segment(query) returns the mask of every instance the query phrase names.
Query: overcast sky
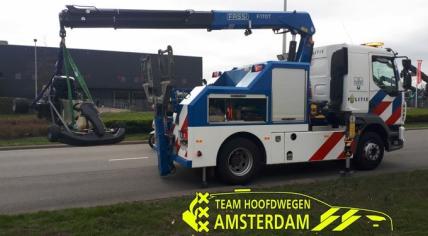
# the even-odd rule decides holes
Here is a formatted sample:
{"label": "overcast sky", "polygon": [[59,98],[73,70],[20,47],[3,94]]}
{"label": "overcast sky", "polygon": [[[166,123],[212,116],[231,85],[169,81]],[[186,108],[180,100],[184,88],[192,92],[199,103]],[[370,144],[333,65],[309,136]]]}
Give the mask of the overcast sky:
{"label": "overcast sky", "polygon": [[[316,46],[340,43],[348,43],[359,44],[367,42],[380,41],[385,43],[386,47],[391,47],[401,54],[410,56],[413,60],[420,59],[426,60],[424,68],[428,69],[428,1],[424,0],[393,1],[389,0],[362,0],[356,1],[334,0],[288,0],[288,10],[309,11],[317,31],[314,37]],[[164,48],[168,45],[172,45],[176,55],[194,55],[203,57],[204,65],[204,76],[211,75],[211,71],[229,69],[233,67],[273,59],[281,52],[282,44],[281,36],[275,35],[269,30],[254,30],[251,36],[245,38],[243,30],[207,32],[203,30],[124,30],[102,29],[76,29],[67,31],[67,45],[71,48],[80,48],[138,52],[155,53],[160,48]],[[0,40],[7,40],[10,44],[33,45],[33,38],[38,38],[38,45],[58,47],[59,39],[58,13],[68,4],[95,6],[99,8],[165,9],[224,10],[283,10],[283,0],[161,0],[152,1],[140,0],[123,0],[119,1],[107,0],[66,0],[44,1],[4,0],[2,4],[0,18]]]}

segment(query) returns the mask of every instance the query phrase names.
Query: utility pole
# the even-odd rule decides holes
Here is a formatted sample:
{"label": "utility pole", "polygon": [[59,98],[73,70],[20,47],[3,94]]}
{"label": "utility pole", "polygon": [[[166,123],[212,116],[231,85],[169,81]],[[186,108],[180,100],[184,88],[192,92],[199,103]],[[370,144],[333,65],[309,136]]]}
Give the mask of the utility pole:
{"label": "utility pole", "polygon": [[37,57],[37,39],[35,39],[37,38],[33,39],[34,43],[34,70],[35,86],[35,98],[37,98],[38,92],[38,74]]}
{"label": "utility pole", "polygon": [[[287,47],[287,40],[286,33],[284,33],[283,36],[283,50],[282,50],[283,52],[282,53],[284,57],[285,58],[286,58],[285,55],[286,55]],[[284,0],[284,11],[287,11],[287,0]]]}
{"label": "utility pole", "polygon": [[422,60],[417,60],[418,65],[417,70],[416,86],[415,101],[415,108],[418,108],[418,87],[421,80],[421,72]]}

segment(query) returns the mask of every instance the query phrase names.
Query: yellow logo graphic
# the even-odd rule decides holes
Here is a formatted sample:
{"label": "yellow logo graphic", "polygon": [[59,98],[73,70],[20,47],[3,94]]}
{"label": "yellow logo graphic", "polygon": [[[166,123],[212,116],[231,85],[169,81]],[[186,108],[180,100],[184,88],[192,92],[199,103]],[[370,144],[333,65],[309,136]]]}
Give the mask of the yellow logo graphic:
{"label": "yellow logo graphic", "polygon": [[[197,232],[209,232],[209,227],[208,229],[209,221],[208,222],[209,213],[208,215],[209,207],[207,206],[203,207],[203,205],[208,205],[209,203],[208,196],[209,198],[209,193],[196,193],[195,197],[192,201],[189,206],[189,209],[184,212],[183,211],[182,218],[184,222],[185,222],[192,228]],[[197,208],[196,205],[200,205]]]}
{"label": "yellow logo graphic", "polygon": [[[357,215],[355,214],[361,210],[359,209],[353,208],[349,209],[342,215],[333,215],[337,212],[344,208],[337,207],[333,207],[331,208],[321,215],[320,220],[322,222],[312,229],[312,231],[320,231],[324,229],[328,226],[332,224],[337,220],[340,218],[340,224],[333,229],[333,231],[342,231],[362,217],[361,215]],[[386,218],[382,216],[376,215],[366,215],[366,217],[370,220],[374,222],[377,222],[386,221]],[[379,227],[378,223],[371,225],[375,228]]]}
{"label": "yellow logo graphic", "polygon": [[292,231],[310,231],[314,232],[327,231],[338,232],[345,231],[351,228],[359,230],[360,228],[384,231],[393,231],[393,225],[391,217],[382,212],[367,209],[337,206],[333,206],[311,196],[299,193],[287,192],[254,192],[250,189],[237,189],[233,192],[223,193],[196,193],[195,197],[191,202],[188,209],[182,213],[182,220],[196,232],[200,233],[233,231],[240,230],[249,230]]}
{"label": "yellow logo graphic", "polygon": [[[321,223],[316,226],[316,227],[311,230],[314,231],[320,231],[338,219],[341,216],[333,215],[333,214],[340,210],[340,208],[334,207],[333,207],[321,215]],[[360,210],[355,209],[351,209],[346,212],[346,213],[342,215],[341,220],[341,224],[334,228],[333,231],[341,231],[343,230],[353,223],[358,220],[361,216],[357,215],[354,214]]]}

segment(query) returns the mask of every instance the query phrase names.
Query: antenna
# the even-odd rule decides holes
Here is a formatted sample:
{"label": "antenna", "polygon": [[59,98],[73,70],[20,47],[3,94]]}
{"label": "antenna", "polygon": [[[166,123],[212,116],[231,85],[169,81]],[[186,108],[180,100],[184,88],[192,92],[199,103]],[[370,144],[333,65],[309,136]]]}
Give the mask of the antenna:
{"label": "antenna", "polygon": [[351,36],[346,28],[346,27],[342,19],[341,23],[344,31],[351,43],[352,45],[353,43],[353,41]]}

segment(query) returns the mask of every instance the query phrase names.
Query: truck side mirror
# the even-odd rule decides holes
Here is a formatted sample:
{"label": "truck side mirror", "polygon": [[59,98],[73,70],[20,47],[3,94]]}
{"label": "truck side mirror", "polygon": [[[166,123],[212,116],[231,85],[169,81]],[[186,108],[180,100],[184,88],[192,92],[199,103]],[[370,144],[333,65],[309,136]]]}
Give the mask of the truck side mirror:
{"label": "truck side mirror", "polygon": [[403,59],[402,61],[403,69],[407,70],[411,70],[412,64],[411,59]]}
{"label": "truck side mirror", "polygon": [[403,70],[402,72],[403,76],[403,87],[406,91],[407,90],[411,89],[412,85],[412,77],[410,72],[408,71]]}
{"label": "truck side mirror", "polygon": [[403,59],[402,61],[403,69],[401,73],[401,74],[403,78],[403,87],[406,91],[407,90],[411,89],[412,85],[412,79],[411,70],[412,68],[411,59]]}

